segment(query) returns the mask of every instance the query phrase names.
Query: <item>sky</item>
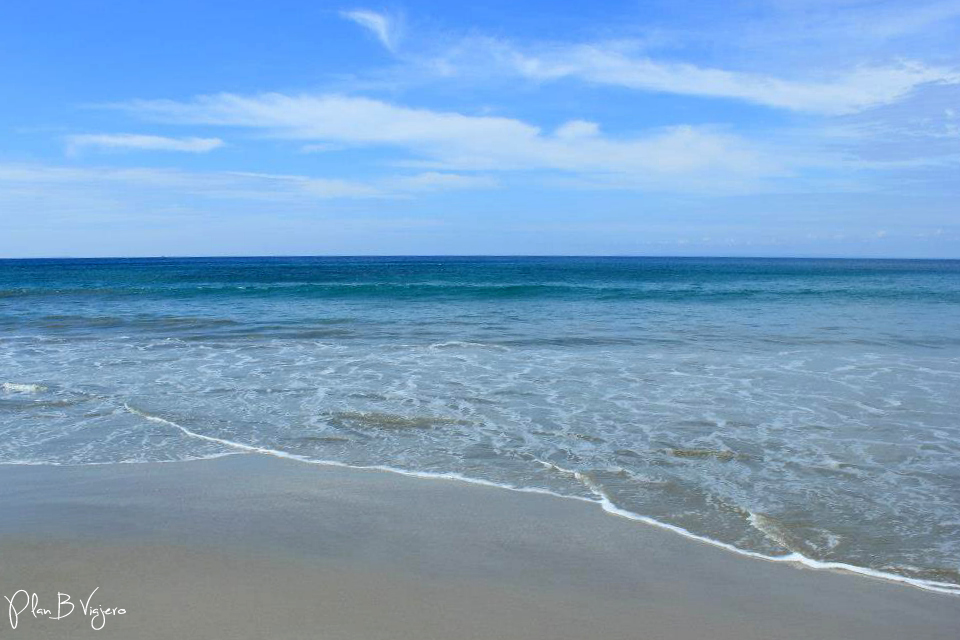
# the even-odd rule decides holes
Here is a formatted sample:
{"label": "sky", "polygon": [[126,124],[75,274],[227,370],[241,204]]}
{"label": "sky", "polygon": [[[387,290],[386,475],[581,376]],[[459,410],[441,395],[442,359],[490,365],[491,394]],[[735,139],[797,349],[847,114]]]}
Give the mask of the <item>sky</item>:
{"label": "sky", "polygon": [[270,1],[5,0],[0,5],[0,257],[239,255],[636,255],[923,257],[960,258],[960,0],[778,0],[586,2],[574,1],[394,2],[383,4],[279,0]]}

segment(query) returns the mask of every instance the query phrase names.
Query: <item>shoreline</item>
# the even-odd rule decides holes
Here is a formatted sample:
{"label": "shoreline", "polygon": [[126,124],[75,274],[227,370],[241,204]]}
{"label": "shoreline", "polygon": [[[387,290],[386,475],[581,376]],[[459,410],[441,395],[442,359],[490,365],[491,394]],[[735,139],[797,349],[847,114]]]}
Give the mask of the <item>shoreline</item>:
{"label": "shoreline", "polygon": [[[125,410],[147,420],[175,428],[188,437],[219,444],[235,449],[237,453],[258,454],[311,465],[391,473],[407,477],[437,480],[447,480],[523,493],[547,495],[597,505],[604,513],[668,531],[693,541],[719,548],[744,557],[776,563],[797,564],[813,570],[841,571],[865,578],[893,582],[936,593],[960,596],[960,585],[915,578],[840,562],[822,561],[807,557],[797,551],[781,556],[772,556],[758,552],[742,549],[732,544],[694,533],[681,527],[617,507],[603,492],[590,487],[598,499],[593,499],[561,494],[550,490],[533,487],[520,487],[470,477],[455,473],[413,471],[382,465],[354,465],[332,460],[319,460],[285,452],[241,443],[196,433],[171,420],[150,414],[124,403]],[[561,470],[577,477],[582,482],[578,471]]]}
{"label": "shoreline", "polygon": [[[77,595],[91,586],[77,583],[86,575],[96,576],[103,600],[133,599],[129,615],[111,620],[101,635],[134,638],[165,638],[160,603],[194,612],[182,617],[181,633],[201,637],[301,637],[318,625],[343,627],[329,638],[581,637],[599,632],[611,637],[815,638],[953,638],[960,627],[960,606],[954,597],[836,571],[814,571],[782,562],[754,562],[707,544],[698,544],[655,527],[641,527],[574,500],[522,491],[494,491],[479,484],[411,478],[398,474],[319,465],[292,465],[267,455],[228,455],[214,459],[176,463],[85,466],[0,466],[0,560],[0,594],[9,597],[18,587],[35,591],[48,600],[74,583]],[[83,632],[80,617],[61,621],[31,620],[30,637],[75,637]],[[260,636],[242,634],[237,627],[260,598],[286,613],[280,620],[265,612]],[[210,620],[194,607],[197,597],[216,603]],[[310,593],[322,593],[329,606],[316,609]],[[266,593],[252,585],[263,579],[272,586]],[[158,582],[142,583],[136,575],[149,575]],[[492,615],[507,608],[505,620]]]}

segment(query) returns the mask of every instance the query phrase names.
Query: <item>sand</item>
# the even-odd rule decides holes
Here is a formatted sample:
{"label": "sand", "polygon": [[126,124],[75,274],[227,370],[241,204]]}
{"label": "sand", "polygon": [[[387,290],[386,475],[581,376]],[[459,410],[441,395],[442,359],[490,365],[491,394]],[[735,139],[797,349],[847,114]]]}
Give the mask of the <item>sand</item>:
{"label": "sand", "polygon": [[[0,595],[10,598],[21,588],[38,595],[38,607],[56,612],[58,592],[69,594],[77,610],[59,621],[20,612],[17,630],[10,629],[8,600],[0,600],[0,638],[306,638],[366,640],[391,639],[623,638],[662,639],[951,639],[960,638],[960,598],[884,581],[751,559],[643,524],[610,515],[588,503],[455,482],[405,477],[390,473],[318,466],[257,455],[240,455],[205,461],[78,467],[0,466]],[[96,588],[91,605],[125,610],[124,615],[84,616],[79,605]],[[23,592],[13,600],[15,610],[27,601]]]}

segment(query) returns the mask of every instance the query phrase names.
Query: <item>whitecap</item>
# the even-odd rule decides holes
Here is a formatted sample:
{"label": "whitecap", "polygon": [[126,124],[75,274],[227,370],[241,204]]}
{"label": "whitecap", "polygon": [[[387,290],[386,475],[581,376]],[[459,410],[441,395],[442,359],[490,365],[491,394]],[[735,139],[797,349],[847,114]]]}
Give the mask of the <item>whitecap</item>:
{"label": "whitecap", "polygon": [[46,390],[48,388],[40,384],[26,383],[3,382],[0,386],[3,391],[21,393],[38,393]]}

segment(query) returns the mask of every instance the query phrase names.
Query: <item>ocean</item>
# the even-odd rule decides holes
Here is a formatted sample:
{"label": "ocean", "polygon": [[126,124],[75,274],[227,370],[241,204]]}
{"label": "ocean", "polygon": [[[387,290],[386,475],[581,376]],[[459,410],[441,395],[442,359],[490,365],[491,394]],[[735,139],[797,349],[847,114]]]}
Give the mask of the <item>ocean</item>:
{"label": "ocean", "polygon": [[605,509],[751,555],[882,575],[931,589],[960,593],[960,261],[643,258],[245,258],[0,260],[0,464],[84,465],[183,461],[259,451],[300,460],[453,478],[598,502]]}

